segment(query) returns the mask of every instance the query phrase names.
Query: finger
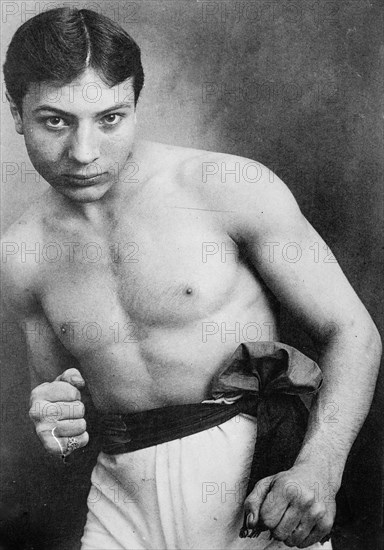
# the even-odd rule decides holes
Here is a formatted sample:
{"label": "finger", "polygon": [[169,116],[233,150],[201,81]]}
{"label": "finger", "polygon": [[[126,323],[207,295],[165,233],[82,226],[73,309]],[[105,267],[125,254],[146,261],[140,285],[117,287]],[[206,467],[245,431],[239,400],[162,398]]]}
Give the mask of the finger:
{"label": "finger", "polygon": [[[273,537],[278,540],[286,542],[295,530],[299,527],[301,519],[301,513],[296,509],[291,506],[289,506],[286,510],[281,519],[274,529],[272,531]],[[305,536],[308,536],[312,527],[312,525],[306,532]]]}
{"label": "finger", "polygon": [[[57,410],[59,414],[56,421],[75,420],[83,418],[85,413],[85,407],[82,401],[75,400],[77,401],[63,402],[58,402],[52,403],[46,407],[47,414],[48,412]],[[54,417],[53,413],[50,417]]]}
{"label": "finger", "polygon": [[[66,444],[64,453],[67,457],[68,456],[76,450],[81,448],[87,445],[89,441],[89,436],[88,432],[83,432],[83,433],[76,437],[64,438]],[[76,442],[76,446],[74,447],[70,447],[69,444],[69,440],[73,438]]]}
{"label": "finger", "polygon": [[296,547],[303,543],[309,535],[311,531],[311,529],[308,525],[300,524],[293,531],[291,535],[287,537],[284,541],[287,546],[292,547]]}
{"label": "finger", "polygon": [[81,374],[79,370],[74,368],[73,368],[65,370],[61,375],[56,378],[56,381],[61,381],[66,382],[74,386],[79,390],[85,387],[85,381]]}
{"label": "finger", "polygon": [[[68,456],[75,450],[68,449],[68,437],[56,437],[56,429],[52,435],[51,433],[51,438],[47,441],[42,443],[49,453],[55,456],[62,457],[63,455]],[[75,438],[78,444],[77,448],[81,448],[87,445],[89,441],[89,436],[88,432],[84,432]]]}
{"label": "finger", "polygon": [[[276,479],[263,503],[260,510],[260,517],[262,521],[269,530],[273,531],[278,525],[280,523],[291,504],[291,499],[288,491],[287,493],[285,484],[279,479]],[[301,513],[297,512],[297,518],[296,525],[299,524],[301,517]],[[292,520],[294,524],[296,522]]]}
{"label": "finger", "polygon": [[255,486],[253,490],[249,495],[245,501],[244,506],[245,513],[247,517],[247,526],[250,530],[256,527],[260,519],[260,509],[264,501],[270,490],[271,486],[273,482],[274,476],[270,476],[259,481]]}
{"label": "finger", "polygon": [[38,401],[39,407],[36,407],[36,402],[31,408],[29,412],[29,416],[34,423],[46,424],[49,429],[52,429],[52,425],[62,420],[69,420],[83,418],[85,413],[85,408],[83,403],[77,400],[77,401],[54,402],[46,401]]}
{"label": "finger", "polygon": [[302,513],[301,521],[299,525],[285,541],[288,546],[297,546],[303,543],[304,540],[310,535],[312,530],[316,527],[317,523],[321,520],[325,513],[325,511],[320,503],[318,503],[317,506],[313,506],[310,510],[303,514]]}
{"label": "finger", "polygon": [[[264,501],[261,512],[264,519],[267,519],[270,523],[272,528],[276,526],[281,520],[285,512],[289,506],[296,508],[301,508],[302,505],[307,504],[307,500],[303,499],[302,489],[298,483],[294,481],[286,481],[285,477],[277,478],[271,490],[271,495]],[[311,504],[308,500],[308,505]],[[300,514],[299,521],[301,518]]]}
{"label": "finger", "polygon": [[297,545],[300,548],[306,548],[320,541],[330,533],[333,525],[333,522],[328,518],[324,518],[318,522],[311,531],[308,537],[303,540],[302,542]]}
{"label": "finger", "polygon": [[67,382],[59,381],[55,381],[51,383],[44,383],[38,386],[32,390],[31,395],[31,403],[43,400],[52,402],[63,401],[72,401],[81,399],[81,395],[79,390],[72,385]]}
{"label": "finger", "polygon": [[85,419],[79,419],[77,420],[68,420],[62,421],[57,424],[55,428],[56,428],[54,434],[57,437],[72,437],[80,435],[86,431],[86,423]]}

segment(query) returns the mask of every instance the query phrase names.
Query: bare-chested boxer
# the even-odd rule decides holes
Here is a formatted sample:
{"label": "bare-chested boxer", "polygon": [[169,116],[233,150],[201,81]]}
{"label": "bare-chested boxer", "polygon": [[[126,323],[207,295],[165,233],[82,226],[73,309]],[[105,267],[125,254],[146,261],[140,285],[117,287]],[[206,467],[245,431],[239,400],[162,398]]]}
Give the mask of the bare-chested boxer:
{"label": "bare-chested boxer", "polygon": [[[99,413],[125,414],[209,401],[211,380],[229,361],[240,342],[279,341],[277,301],[287,306],[317,344],[324,381],[312,408],[306,437],[293,467],[261,480],[245,501],[233,491],[247,477],[257,431],[257,420],[248,414],[195,434],[127,453],[101,454],[93,473],[87,522],[82,541],[82,549],[286,548],[315,546],[330,532],[335,516],[335,499],[322,497],[338,490],[348,452],[368,412],[377,374],[381,345],[376,327],[336,262],[315,261],[314,245],[323,250],[324,241],[304,218],[287,187],[264,167],[244,158],[135,140],[136,104],[143,82],[139,48],[123,30],[106,18],[87,10],[57,9],[32,18],[17,31],[10,46],[4,70],[8,96],[17,132],[23,135],[32,164],[51,186],[9,229],[3,240],[4,295],[25,329],[32,381],[32,418],[45,448],[52,454],[63,455],[88,443],[80,390],[86,386]],[[250,530],[262,524],[274,535],[270,542],[266,530],[253,539],[238,537],[245,509]],[[337,422],[321,422],[325,405],[337,404]],[[62,413],[54,422],[41,412],[53,401]],[[26,250],[39,247],[41,262],[21,255]],[[222,168],[233,168],[237,162],[239,176],[221,178]]]}

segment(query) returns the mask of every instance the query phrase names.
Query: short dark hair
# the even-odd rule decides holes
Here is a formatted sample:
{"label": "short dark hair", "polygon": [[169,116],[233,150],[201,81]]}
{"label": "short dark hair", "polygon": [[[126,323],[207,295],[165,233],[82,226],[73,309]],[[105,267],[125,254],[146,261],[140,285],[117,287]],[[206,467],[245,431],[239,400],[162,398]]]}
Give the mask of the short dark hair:
{"label": "short dark hair", "polygon": [[15,33],[9,46],[3,68],[7,91],[21,113],[23,99],[32,83],[54,82],[61,86],[68,84],[82,74],[87,67],[93,68],[107,85],[112,87],[133,76],[134,100],[136,104],[145,79],[141,62],[140,48],[124,29],[103,15],[87,9],[58,8],[43,12],[24,23]]}

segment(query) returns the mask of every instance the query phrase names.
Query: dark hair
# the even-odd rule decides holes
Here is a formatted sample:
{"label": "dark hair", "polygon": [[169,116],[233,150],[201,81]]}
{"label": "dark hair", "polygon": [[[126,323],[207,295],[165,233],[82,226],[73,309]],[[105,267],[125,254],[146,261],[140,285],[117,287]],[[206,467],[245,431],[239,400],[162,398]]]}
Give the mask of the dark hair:
{"label": "dark hair", "polygon": [[87,67],[93,68],[107,85],[112,87],[133,76],[134,99],[136,104],[144,82],[144,75],[141,63],[140,48],[125,30],[108,18],[91,10],[83,9],[59,8],[46,11],[25,22],[15,33],[9,46],[3,68],[6,87],[9,94],[21,113],[23,99],[31,83],[54,82],[61,86],[71,82],[83,73]]}

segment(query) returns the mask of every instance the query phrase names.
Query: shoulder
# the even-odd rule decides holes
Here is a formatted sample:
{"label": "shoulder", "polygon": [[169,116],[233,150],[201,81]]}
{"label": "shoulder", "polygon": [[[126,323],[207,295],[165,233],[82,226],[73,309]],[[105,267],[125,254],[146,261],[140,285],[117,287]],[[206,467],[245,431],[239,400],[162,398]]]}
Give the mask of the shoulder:
{"label": "shoulder", "polygon": [[197,197],[206,210],[212,211],[223,229],[234,238],[242,238],[259,236],[265,238],[279,227],[280,233],[294,226],[303,224],[304,220],[294,196],[284,182],[269,168],[257,160],[231,154],[155,143],[151,143],[151,155],[155,160],[153,164],[158,172],[171,177],[177,188]]}
{"label": "shoulder", "polygon": [[223,212],[222,220],[231,234],[242,234],[249,230],[254,234],[255,230],[261,234],[277,224],[281,227],[298,222],[302,217],[298,204],[288,187],[273,171],[263,164],[253,159],[230,154],[207,151],[191,150],[189,155],[184,159],[180,166],[180,170],[184,184],[193,186],[199,194],[208,209]]}
{"label": "shoulder", "polygon": [[29,208],[6,230],[1,239],[1,271],[2,295],[6,306],[11,307],[14,313],[24,313],[35,307],[36,303],[35,290],[41,267],[36,254],[39,254],[39,248],[44,237],[44,210],[41,199],[39,199]]}

